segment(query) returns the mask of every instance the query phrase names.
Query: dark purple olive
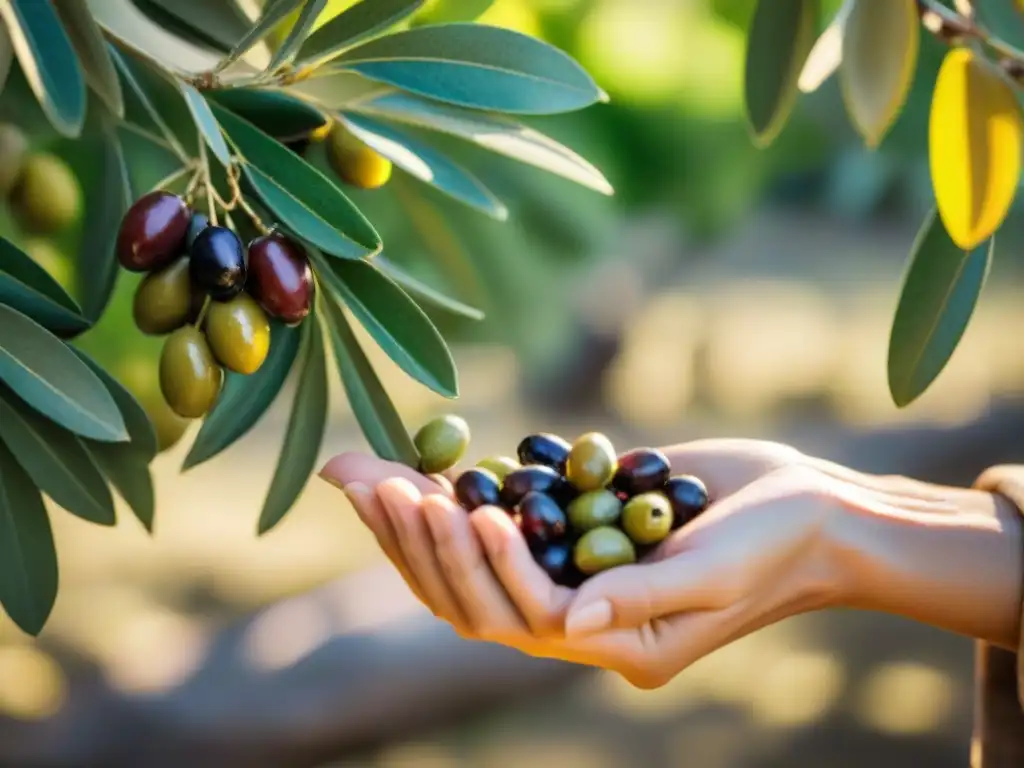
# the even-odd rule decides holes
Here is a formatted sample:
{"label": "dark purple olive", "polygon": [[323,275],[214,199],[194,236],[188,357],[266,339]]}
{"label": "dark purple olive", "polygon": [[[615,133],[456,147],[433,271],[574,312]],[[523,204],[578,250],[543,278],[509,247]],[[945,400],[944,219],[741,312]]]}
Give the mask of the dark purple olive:
{"label": "dark purple olive", "polygon": [[496,476],[488,470],[477,468],[472,468],[461,473],[454,483],[454,491],[457,499],[462,506],[469,511],[473,511],[479,507],[489,505],[498,505],[500,501],[499,496],[500,486]]}
{"label": "dark purple olive", "polygon": [[531,491],[523,497],[517,509],[521,519],[520,527],[529,547],[534,550],[565,537],[568,529],[568,522],[565,514],[554,499],[542,492]]}
{"label": "dark purple olive", "polygon": [[626,452],[618,458],[618,469],[611,483],[614,490],[624,492],[630,497],[643,493],[660,490],[670,476],[671,466],[665,454],[654,448],[640,448]]}
{"label": "dark purple olive", "polygon": [[501,492],[501,498],[502,504],[509,508],[517,506],[526,494],[535,491],[558,497],[564,492],[565,480],[557,471],[549,467],[538,465],[529,465],[513,471],[506,475]]}
{"label": "dark purple olive", "polygon": [[568,541],[558,541],[541,548],[534,553],[535,560],[555,584],[572,588],[578,587],[582,582],[584,577],[576,568],[573,559],[573,544]]}
{"label": "dark purple olive", "polygon": [[673,512],[673,519],[672,528],[676,529],[691,521],[706,509],[709,503],[709,498],[707,490],[703,482],[697,477],[686,475],[670,477],[661,491],[669,499]]}
{"label": "dark purple olive", "polygon": [[312,306],[315,288],[311,268],[305,251],[300,244],[280,233],[273,232],[253,240],[248,247],[248,289],[268,314],[288,324],[296,324],[307,316]]}
{"label": "dark purple olive", "polygon": [[210,223],[209,219],[206,215],[197,212],[192,214],[191,218],[188,225],[185,241],[186,250],[190,252],[196,239],[201,232],[208,227]]}
{"label": "dark purple olive", "polygon": [[190,214],[188,207],[181,197],[165,191],[154,191],[138,199],[125,213],[118,233],[115,250],[119,263],[127,270],[137,272],[157,270],[168,264],[183,253],[186,233],[189,224]]}
{"label": "dark purple olive", "polygon": [[536,433],[528,436],[521,441],[517,449],[517,453],[520,463],[524,465],[541,465],[550,467],[564,474],[567,460],[571,447],[569,443],[556,435],[545,433]]}
{"label": "dark purple olive", "polygon": [[246,275],[245,251],[241,241],[233,231],[224,227],[210,225],[200,232],[194,242],[190,252],[190,271],[193,281],[216,301],[228,301],[240,293],[244,287]]}

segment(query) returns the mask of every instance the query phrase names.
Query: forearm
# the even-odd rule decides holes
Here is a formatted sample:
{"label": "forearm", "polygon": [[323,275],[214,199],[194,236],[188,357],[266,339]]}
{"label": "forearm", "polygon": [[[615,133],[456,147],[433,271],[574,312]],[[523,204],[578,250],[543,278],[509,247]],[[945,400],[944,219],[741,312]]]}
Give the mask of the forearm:
{"label": "forearm", "polygon": [[845,606],[892,613],[1015,650],[1019,644],[1024,552],[1020,512],[1005,498],[978,490],[954,490],[949,493],[950,512],[921,511],[916,495],[908,490],[907,504],[900,504],[898,493],[884,503],[863,502],[846,505],[829,534],[844,586],[836,601]]}

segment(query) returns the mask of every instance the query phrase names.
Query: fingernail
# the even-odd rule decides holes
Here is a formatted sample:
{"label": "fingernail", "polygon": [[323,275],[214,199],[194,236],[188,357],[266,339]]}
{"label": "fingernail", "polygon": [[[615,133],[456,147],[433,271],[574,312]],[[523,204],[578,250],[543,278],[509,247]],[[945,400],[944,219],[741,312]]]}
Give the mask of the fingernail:
{"label": "fingernail", "polygon": [[611,604],[607,600],[601,599],[577,609],[571,609],[566,618],[565,631],[567,636],[591,634],[609,628],[613,619],[613,612]]}

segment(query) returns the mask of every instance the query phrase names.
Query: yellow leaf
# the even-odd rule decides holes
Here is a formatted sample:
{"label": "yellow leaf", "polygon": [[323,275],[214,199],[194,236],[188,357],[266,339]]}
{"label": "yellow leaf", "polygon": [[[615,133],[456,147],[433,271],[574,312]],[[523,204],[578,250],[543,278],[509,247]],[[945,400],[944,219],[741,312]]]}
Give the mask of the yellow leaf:
{"label": "yellow leaf", "polygon": [[988,62],[978,59],[969,48],[954,48],[946,56],[940,69],[932,99],[929,130],[930,169],[938,209],[944,225],[951,238],[962,249],[970,251],[995,232],[1007,214],[1017,188],[1021,171],[1021,145],[1024,122],[1013,89]]}
{"label": "yellow leaf", "polygon": [[844,27],[842,46],[843,55],[840,78],[843,99],[852,121],[870,149],[876,148],[904,105],[916,70],[920,39],[919,19],[915,0],[856,0]]}

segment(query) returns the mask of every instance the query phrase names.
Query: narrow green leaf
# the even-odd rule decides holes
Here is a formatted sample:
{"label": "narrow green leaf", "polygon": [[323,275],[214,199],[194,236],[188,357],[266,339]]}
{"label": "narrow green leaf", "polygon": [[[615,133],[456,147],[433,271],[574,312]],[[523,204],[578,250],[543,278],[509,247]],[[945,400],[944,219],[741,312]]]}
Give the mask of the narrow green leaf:
{"label": "narrow green leaf", "polygon": [[44,268],[6,239],[0,237],[0,303],[15,309],[57,334],[77,334],[90,327],[89,321],[82,316],[82,311],[75,302]]}
{"label": "narrow green leaf", "polygon": [[798,81],[805,61],[814,43],[817,26],[817,0],[758,0],[748,35],[745,65],[745,101],[748,120],[757,143],[761,146],[769,145],[782,129],[796,101],[798,93]]}
{"label": "narrow green leaf", "polygon": [[102,98],[110,112],[119,118],[123,117],[124,109],[120,80],[108,53],[104,38],[90,11],[87,0],[60,0],[53,4],[63,22],[84,71],[85,82]]}
{"label": "narrow green leaf", "polygon": [[494,0],[436,0],[428,5],[413,21],[414,25],[429,24],[440,24],[453,22],[472,21],[479,18],[494,4]]}
{"label": "narrow green leaf", "polygon": [[969,253],[958,248],[944,229],[940,217],[933,211],[926,220],[918,234],[912,249],[891,331],[888,356],[888,383],[893,400],[898,407],[906,407],[923,393],[940,374],[955,350],[969,322],[988,274],[994,246],[994,237]]}
{"label": "narrow green leaf", "polygon": [[17,457],[19,462],[36,485],[57,504],[73,514],[87,521],[108,526],[116,522],[113,500],[103,475],[77,437],[30,408],[4,388],[0,393],[0,437]]}
{"label": "narrow green leaf", "polygon": [[122,441],[128,438],[125,423],[112,397],[98,377],[62,342],[33,320],[11,308],[0,305],[0,379],[31,406],[62,426],[82,436],[108,442]]}
{"label": "narrow green leaf", "polygon": [[11,69],[15,56],[12,42],[4,24],[0,23],[0,93],[2,93]]}
{"label": "narrow green leaf", "polygon": [[607,98],[581,66],[565,53],[537,39],[507,29],[476,24],[460,23],[416,28],[374,39],[344,53],[334,63],[339,68],[354,70],[367,77],[437,100],[474,108],[526,114],[550,114],[577,110]]}
{"label": "narrow green leaf", "polygon": [[397,91],[391,86],[373,81],[353,71],[330,69],[324,67],[313,71],[310,77],[298,81],[287,86],[287,92],[301,94],[302,98],[310,99],[321,108],[331,111],[349,108],[372,97]]}
{"label": "narrow green leaf", "polygon": [[264,133],[281,140],[307,135],[326,124],[327,117],[312,105],[277,88],[234,88],[209,92],[208,98],[248,121]]}
{"label": "narrow green leaf", "polygon": [[96,375],[108,390],[124,420],[129,437],[131,449],[147,462],[156,456],[158,449],[158,441],[155,429],[146,411],[131,392],[84,351],[76,347],[71,347],[75,353]]}
{"label": "narrow green leaf", "polygon": [[317,18],[323,10],[326,4],[326,0],[306,0],[294,25],[285,39],[272,57],[267,67],[267,72],[274,72],[283,66],[291,63],[299,49],[305,40]]}
{"label": "narrow green leaf", "polygon": [[0,603],[10,618],[25,632],[31,635],[38,635],[46,623],[55,601],[58,587],[58,566],[52,531],[42,496],[10,450],[0,441]]}
{"label": "narrow green leaf", "polygon": [[418,467],[419,459],[417,450],[394,405],[361,347],[341,308],[330,297],[325,297],[322,303],[325,321],[332,337],[339,373],[350,405],[363,433],[375,454],[382,459],[403,463],[411,467]]}
{"label": "narrow green leaf", "polygon": [[505,205],[473,175],[430,146],[381,122],[368,117],[351,114],[339,115],[339,119],[354,134],[369,146],[414,177],[433,186],[457,200],[501,222],[507,219],[508,211]]}
{"label": "narrow green leaf", "polygon": [[232,445],[252,428],[270,406],[280,391],[296,358],[299,347],[300,333],[298,329],[274,321],[271,327],[271,339],[268,357],[256,373],[249,375],[228,373],[222,390],[214,409],[206,418],[183,464],[183,471],[207,461]]}
{"label": "narrow green leaf", "polygon": [[449,398],[458,397],[457,372],[448,347],[428,316],[398,285],[370,262],[347,260],[326,260],[313,250],[311,254],[320,278],[333,290],[390,358],[407,374],[437,393]]}
{"label": "narrow green leaf", "polygon": [[144,12],[159,23],[188,40],[204,43],[208,47],[223,51],[231,50],[248,32],[250,23],[233,0],[133,0]]}
{"label": "narrow green leaf", "polygon": [[391,92],[352,105],[356,111],[455,136],[494,152],[537,167],[607,195],[613,194],[612,186],[598,169],[574,152],[545,135],[504,116],[489,114],[431,101],[407,93]]}
{"label": "narrow green leaf", "polygon": [[121,443],[104,443],[82,440],[84,445],[106,478],[117,491],[147,532],[153,533],[155,509],[155,494],[151,470],[148,463],[132,445]]}
{"label": "narrow green leaf", "polygon": [[323,338],[315,312],[302,323],[302,337],[301,372],[279,460],[258,522],[258,532],[262,535],[277,525],[294,504],[307,482],[313,470],[320,451],[327,418],[328,398],[328,386]]}
{"label": "narrow green leaf", "polygon": [[410,294],[454,314],[478,321],[484,319],[485,315],[483,311],[448,296],[417,279],[388,260],[381,254],[374,261],[374,265]]}
{"label": "narrow green leaf", "polygon": [[304,237],[330,253],[344,258],[359,259],[379,252],[382,240],[370,223],[335,184],[317,169],[245,120],[220,106],[213,105],[214,114],[238,151],[247,160],[246,175],[266,204],[288,226]]}
{"label": "narrow green leaf", "polygon": [[266,37],[274,28],[299,6],[303,0],[269,0],[259,19],[216,67],[214,71],[218,72],[228,67]]}
{"label": "narrow green leaf", "polygon": [[393,26],[419,9],[425,0],[361,0],[319,28],[305,41],[298,54],[298,67],[315,67],[329,60],[342,51]]}
{"label": "narrow green leaf", "polygon": [[182,83],[180,87],[193,118],[201,133],[207,145],[220,162],[226,167],[231,163],[231,154],[217,121],[213,114],[209,105],[202,95],[192,86]]}
{"label": "narrow green leaf", "polygon": [[86,107],[86,95],[84,78],[75,50],[51,2],[40,2],[36,0],[0,0],[0,16],[6,26],[22,70],[50,123],[60,135],[76,139],[80,134],[84,123]]}
{"label": "narrow green leaf", "polygon": [[[160,93],[155,86],[154,78],[147,77],[144,68],[122,55],[114,46],[110,45],[108,50],[114,63],[144,115],[157,129],[183,162],[194,155],[186,151],[184,147],[192,145],[183,134],[172,128],[166,95],[167,84],[163,83],[164,93]],[[126,98],[126,119],[130,122],[137,122],[143,115],[133,115],[131,111],[131,101]],[[190,112],[187,117],[190,136],[195,133]],[[175,128],[180,128],[180,120],[174,120]],[[159,109],[156,103],[157,99],[161,102]],[[183,107],[185,101],[179,98]]]}
{"label": "narrow green leaf", "polygon": [[122,218],[132,201],[132,192],[128,168],[121,144],[115,131],[110,125],[104,125],[96,139],[95,151],[98,159],[98,172],[93,174],[86,191],[85,219],[90,224],[83,229],[77,257],[76,281],[85,316],[93,322],[99,319],[110,302],[120,270],[115,251],[115,242]]}

